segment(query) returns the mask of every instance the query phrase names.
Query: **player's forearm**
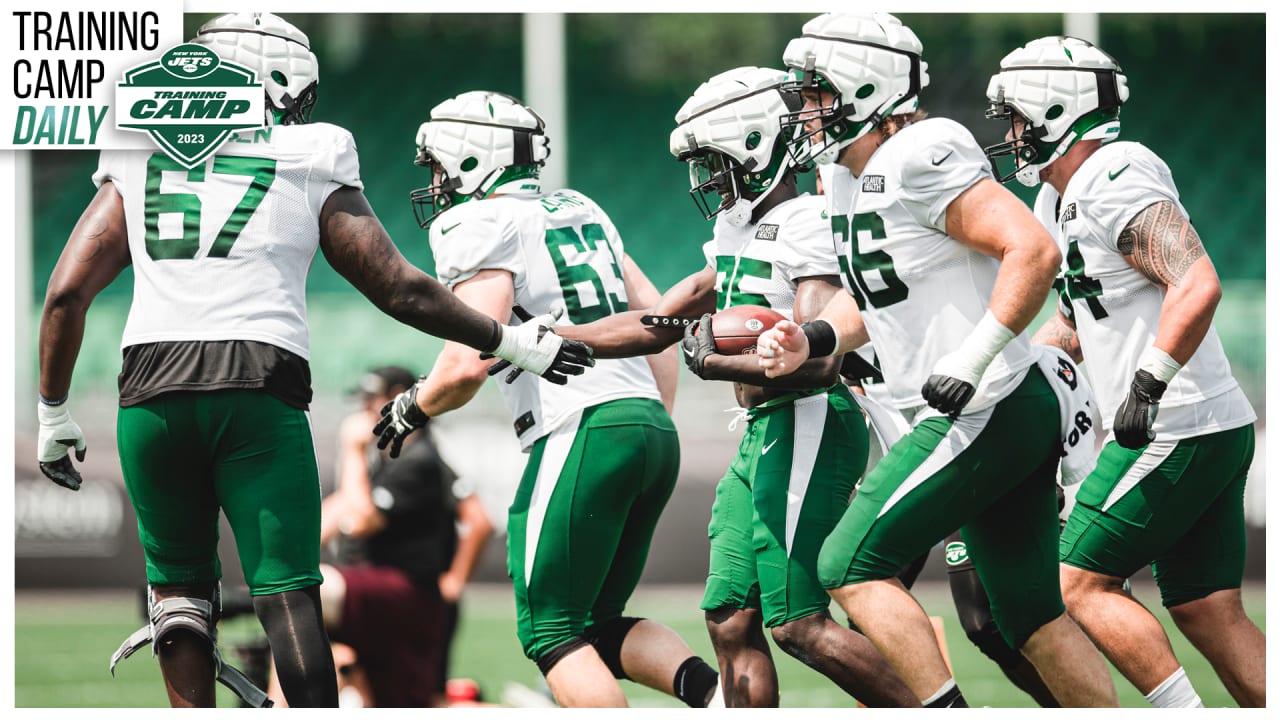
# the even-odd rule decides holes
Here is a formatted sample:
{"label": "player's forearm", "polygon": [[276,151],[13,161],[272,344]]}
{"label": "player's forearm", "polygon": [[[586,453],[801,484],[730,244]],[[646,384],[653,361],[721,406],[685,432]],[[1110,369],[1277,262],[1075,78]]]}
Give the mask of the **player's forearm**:
{"label": "player's forearm", "polygon": [[1154,346],[1166,353],[1181,365],[1185,365],[1194,354],[1206,335],[1221,297],[1221,286],[1214,267],[1207,256],[1201,256],[1188,270],[1179,285],[1169,286],[1163,303]]}
{"label": "player's forearm", "polygon": [[709,355],[703,366],[703,380],[730,381],[763,387],[800,390],[826,387],[835,382],[838,376],[838,357],[815,358],[806,361],[792,373],[773,378],[767,376],[756,355]]}
{"label": "player's forearm", "polygon": [[441,284],[424,273],[414,272],[381,308],[390,316],[403,323],[431,335],[462,344],[480,350],[492,350],[497,347],[502,331],[497,321],[475,310],[452,294]]}
{"label": "player's forearm", "polygon": [[837,344],[834,354],[838,355],[850,352],[870,342],[870,338],[854,298],[846,290],[834,294],[817,318],[829,323],[837,335]]}
{"label": "player's forearm", "polygon": [[1045,235],[1045,242],[1035,242],[1019,243],[1008,248],[1002,258],[989,305],[989,310],[996,320],[1015,335],[1025,330],[1039,312],[1050,292],[1061,261],[1061,254]]}
{"label": "player's forearm", "polygon": [[556,326],[555,332],[565,338],[583,342],[591,346],[596,358],[615,358],[632,357],[657,353],[672,345],[682,337],[682,329],[649,327],[642,324],[639,319],[646,314],[651,314],[651,310],[638,310],[614,314],[584,325],[574,325]]}
{"label": "player's forearm", "polygon": [[84,328],[86,306],[62,304],[51,298],[46,300],[39,331],[39,366],[40,370],[39,393],[50,401],[67,397],[75,364],[82,344]]}
{"label": "player's forearm", "polygon": [[487,369],[492,361],[482,361],[473,349],[454,343],[447,343],[427,377],[419,386],[417,394],[418,407],[430,418],[458,408],[466,404],[477,394],[487,377]]}

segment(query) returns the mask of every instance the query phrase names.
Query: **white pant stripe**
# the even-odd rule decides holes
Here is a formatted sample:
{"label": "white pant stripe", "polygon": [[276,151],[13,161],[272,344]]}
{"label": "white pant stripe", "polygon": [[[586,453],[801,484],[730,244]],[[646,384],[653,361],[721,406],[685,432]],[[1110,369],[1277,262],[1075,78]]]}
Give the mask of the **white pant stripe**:
{"label": "white pant stripe", "polygon": [[1168,458],[1179,443],[1175,440],[1152,442],[1147,446],[1129,469],[1117,482],[1101,507],[1101,511],[1105,512],[1138,484],[1141,480],[1152,472]]}
{"label": "white pant stripe", "polygon": [[799,399],[793,402],[793,450],[788,489],[785,525],[785,550],[789,556],[794,536],[825,428],[827,409],[827,392]]}
{"label": "white pant stripe", "polygon": [[581,423],[581,411],[578,411],[548,435],[537,473],[534,487],[531,494],[525,533],[524,579],[527,588],[530,582],[543,522],[552,496]]}
{"label": "white pant stripe", "polygon": [[883,516],[910,492],[939,471],[974,443],[992,417],[995,406],[991,406],[980,411],[957,418],[939,444],[921,464],[914,469],[892,494],[881,509],[877,517]]}

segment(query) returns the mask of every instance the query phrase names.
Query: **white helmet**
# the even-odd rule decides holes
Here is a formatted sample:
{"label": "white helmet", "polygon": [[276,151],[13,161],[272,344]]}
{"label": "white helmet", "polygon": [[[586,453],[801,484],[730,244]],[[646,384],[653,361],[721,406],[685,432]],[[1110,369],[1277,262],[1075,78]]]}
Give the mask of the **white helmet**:
{"label": "white helmet", "polygon": [[1015,176],[1022,184],[1034,187],[1040,183],[1039,171],[1070,150],[1081,139],[1100,139],[1104,143],[1118,138],[1120,130],[1119,109],[1129,96],[1126,79],[1114,58],[1085,40],[1063,36],[1050,36],[1035,40],[1005,56],[1000,63],[1001,70],[991,78],[986,93],[991,102],[986,117],[993,119],[1025,120],[1023,131],[1011,140],[984,148],[995,169],[997,156],[1013,155],[1016,167],[999,177],[1002,183]]}
{"label": "white helmet", "polygon": [[271,13],[246,13],[224,14],[202,25],[191,42],[207,46],[224,59],[254,70],[264,87],[266,98],[264,123],[285,125],[307,123],[316,100],[316,88],[318,84],[318,63],[303,32],[285,20]]}
{"label": "white helmet", "polygon": [[416,135],[417,155],[414,163],[440,173],[430,186],[411,191],[411,201],[420,226],[426,228],[435,217],[455,204],[472,199],[480,199],[500,190],[540,189],[539,172],[549,154],[549,140],[545,134],[543,120],[532,110],[509,95],[487,91],[470,91],[444,101],[432,109],[429,121],[421,125]]}
{"label": "white helmet", "polygon": [[[783,131],[790,139],[793,155],[799,160],[811,158],[820,164],[834,163],[840,150],[872,130],[888,115],[912,112],[918,108],[918,92],[928,84],[927,64],[921,60],[922,45],[917,36],[894,16],[883,13],[835,14],[828,13],[810,20],[802,28],[802,36],[791,40],[784,51],[784,63],[794,71],[796,82],[792,88],[825,90],[835,95],[832,104],[815,111],[796,111],[785,117]],[[805,121],[815,119],[822,122],[818,130],[808,131],[803,128]],[[820,132],[823,139],[815,146],[814,139]]]}
{"label": "white helmet", "polygon": [[757,67],[739,67],[719,74],[700,85],[675,115],[677,126],[670,135],[670,150],[677,159],[688,162],[690,170],[691,195],[707,220],[723,213],[728,223],[740,227],[748,223],[755,208],[773,189],[781,185],[785,174],[792,166],[785,142],[780,142],[780,118],[788,112],[799,108],[799,96],[793,93],[784,94],[780,89],[789,79],[787,72]]}

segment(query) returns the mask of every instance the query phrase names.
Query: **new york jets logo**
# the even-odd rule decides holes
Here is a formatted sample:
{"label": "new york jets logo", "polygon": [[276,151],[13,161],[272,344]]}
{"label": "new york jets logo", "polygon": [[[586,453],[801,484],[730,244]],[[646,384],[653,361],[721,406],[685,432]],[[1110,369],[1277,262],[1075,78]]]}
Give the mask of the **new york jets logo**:
{"label": "new york jets logo", "polygon": [[758,333],[762,331],[764,327],[763,322],[757,318],[749,318],[744,323],[744,327],[749,331]]}
{"label": "new york jets logo", "polygon": [[945,560],[948,565],[957,565],[963,563],[967,558],[967,548],[965,542],[951,542],[944,547]]}
{"label": "new york jets logo", "polygon": [[227,140],[234,131],[263,125],[264,99],[262,86],[252,70],[224,60],[206,46],[188,43],[169,48],[159,59],[130,68],[116,88],[116,121],[118,129],[148,133],[165,154],[185,167],[190,168],[201,163]]}

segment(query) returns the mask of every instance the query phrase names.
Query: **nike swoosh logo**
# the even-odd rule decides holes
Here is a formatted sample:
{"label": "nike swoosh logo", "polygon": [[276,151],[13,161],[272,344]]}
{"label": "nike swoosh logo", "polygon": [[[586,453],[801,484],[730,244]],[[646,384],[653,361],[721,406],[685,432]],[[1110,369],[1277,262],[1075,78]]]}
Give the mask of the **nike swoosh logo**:
{"label": "nike swoosh logo", "polygon": [[945,155],[940,158],[931,161],[933,166],[938,166],[952,155],[955,151],[950,151]]}
{"label": "nike swoosh logo", "polygon": [[769,451],[778,441],[776,438],[774,441],[762,447],[761,456],[766,455]]}
{"label": "nike swoosh logo", "polygon": [[1114,181],[1117,177],[1128,169],[1129,164],[1127,164],[1119,170],[1114,172],[1108,172],[1109,181],[1110,180]]}
{"label": "nike swoosh logo", "polygon": [[441,230],[441,235],[448,234],[452,230],[458,227],[462,223],[455,223],[455,224]]}

